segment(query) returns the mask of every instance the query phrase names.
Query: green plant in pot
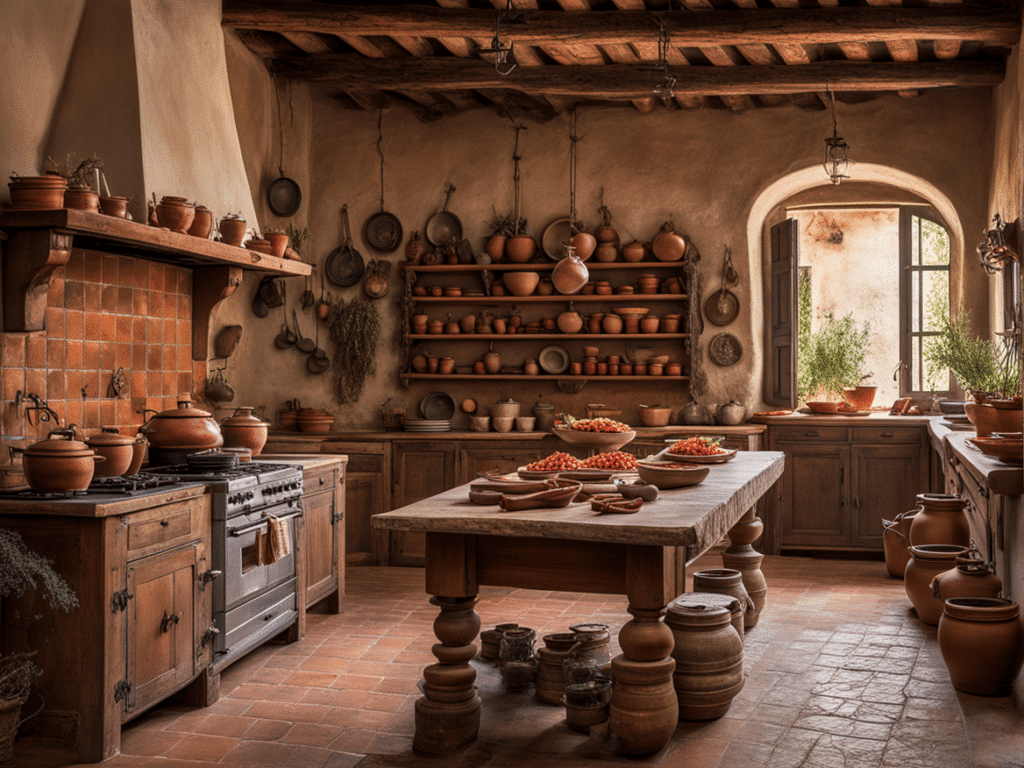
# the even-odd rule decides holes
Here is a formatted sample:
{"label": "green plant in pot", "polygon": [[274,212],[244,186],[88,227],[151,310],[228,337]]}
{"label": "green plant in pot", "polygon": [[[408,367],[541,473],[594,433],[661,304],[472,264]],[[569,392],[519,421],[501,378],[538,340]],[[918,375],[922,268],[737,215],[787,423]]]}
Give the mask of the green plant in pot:
{"label": "green plant in pot", "polygon": [[844,389],[856,387],[871,374],[865,374],[864,367],[869,345],[869,324],[865,323],[859,329],[851,313],[837,320],[833,313],[828,313],[817,332],[801,332],[799,338],[797,373],[798,396],[813,410],[835,412],[844,400]]}
{"label": "green plant in pot", "polygon": [[[43,595],[53,610],[69,611],[78,605],[78,600],[67,583],[54,569],[49,560],[28,549],[19,533],[0,528],[0,599],[18,598],[31,590],[41,587]],[[0,762],[11,760],[14,740],[19,726],[29,717],[22,717],[21,710],[29,697],[41,672],[32,661],[33,652],[0,654]],[[42,705],[34,714],[42,710]]]}

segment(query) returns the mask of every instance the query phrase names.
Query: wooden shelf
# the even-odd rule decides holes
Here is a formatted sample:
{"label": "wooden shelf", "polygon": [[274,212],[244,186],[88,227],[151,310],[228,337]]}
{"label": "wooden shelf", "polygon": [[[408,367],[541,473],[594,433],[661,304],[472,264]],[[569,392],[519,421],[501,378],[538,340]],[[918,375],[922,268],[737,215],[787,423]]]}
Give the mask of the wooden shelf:
{"label": "wooden shelf", "polygon": [[498,304],[572,302],[595,303],[601,302],[626,305],[647,302],[684,302],[689,297],[685,294],[637,294],[623,295],[619,294],[605,295],[590,294],[582,295],[572,295],[554,294],[547,296],[531,295],[522,297],[514,296],[467,296],[453,297],[417,296],[413,295],[408,297],[410,303],[473,304]]}
{"label": "wooden shelf", "polygon": [[[470,273],[488,270],[517,271],[532,271],[545,272],[552,271],[558,262],[543,262],[519,264],[515,263],[494,263],[485,265],[473,264],[441,265],[399,264],[402,270],[420,273],[450,273],[457,272]],[[629,262],[622,261],[610,262],[598,262],[588,261],[584,263],[589,271],[596,271],[623,269],[651,269],[655,270],[680,269],[687,263],[683,260],[672,262],[651,261]]]}
{"label": "wooden shelf", "polygon": [[560,374],[539,374],[535,375],[517,374],[441,374],[419,373],[410,372],[401,374],[411,380],[475,380],[479,381],[496,380],[552,381],[559,380],[584,381],[687,381],[690,377],[682,375],[677,376],[665,375],[577,375],[564,373]]}
{"label": "wooden shelf", "polygon": [[488,334],[466,333],[468,334],[405,334],[406,339],[420,341],[472,341],[476,340],[485,341],[514,341],[547,340],[568,342],[574,340],[634,340],[638,341],[649,340],[675,340],[689,338],[689,333],[614,334],[600,333],[595,334],[585,333],[568,334],[562,333]]}
{"label": "wooden shelf", "polygon": [[3,262],[3,330],[7,332],[44,331],[46,306],[50,280],[54,271],[67,263],[74,248],[171,264],[193,269],[193,360],[207,360],[209,317],[214,306],[232,294],[241,282],[243,270],[254,270],[287,277],[311,275],[311,265],[158,228],[94,212],[69,209],[47,210],[7,210],[0,212],[0,229],[8,235]]}

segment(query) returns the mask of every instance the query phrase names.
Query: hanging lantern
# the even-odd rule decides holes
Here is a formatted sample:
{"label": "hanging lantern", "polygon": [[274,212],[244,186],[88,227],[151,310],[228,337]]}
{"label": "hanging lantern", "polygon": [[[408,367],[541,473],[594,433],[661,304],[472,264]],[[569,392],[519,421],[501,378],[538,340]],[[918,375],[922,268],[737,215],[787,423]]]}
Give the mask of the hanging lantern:
{"label": "hanging lantern", "polygon": [[851,161],[848,158],[849,145],[837,132],[837,121],[835,101],[835,94],[831,92],[826,82],[826,91],[831,97],[831,109],[833,125],[833,135],[825,138],[825,156],[823,167],[832,184],[837,185],[844,179],[850,178],[846,172]]}

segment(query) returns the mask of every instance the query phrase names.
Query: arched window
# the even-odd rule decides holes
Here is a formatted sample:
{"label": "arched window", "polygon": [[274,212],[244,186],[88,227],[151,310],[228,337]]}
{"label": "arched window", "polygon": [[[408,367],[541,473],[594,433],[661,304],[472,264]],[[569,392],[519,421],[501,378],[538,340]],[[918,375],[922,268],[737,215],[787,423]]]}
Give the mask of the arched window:
{"label": "arched window", "polygon": [[950,240],[949,233],[932,210],[924,207],[902,207],[900,214],[900,298],[901,312],[900,325],[901,393],[905,396],[923,395],[927,393],[948,393],[950,386],[949,374],[930,373],[924,357],[927,340],[937,333],[936,317],[949,314],[950,278]]}

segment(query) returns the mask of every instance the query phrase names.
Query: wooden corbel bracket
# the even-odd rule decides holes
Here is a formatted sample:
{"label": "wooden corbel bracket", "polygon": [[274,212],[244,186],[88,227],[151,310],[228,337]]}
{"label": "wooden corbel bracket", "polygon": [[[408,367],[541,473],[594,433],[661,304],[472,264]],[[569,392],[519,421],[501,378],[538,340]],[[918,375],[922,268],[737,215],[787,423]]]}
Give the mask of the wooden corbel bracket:
{"label": "wooden corbel bracket", "polygon": [[57,229],[32,229],[11,232],[4,246],[3,267],[3,330],[7,332],[43,331],[50,280],[54,270],[65,265],[71,256],[73,234]]}
{"label": "wooden corbel bracket", "polygon": [[207,266],[193,268],[192,285],[192,360],[197,361],[208,361],[210,348],[209,339],[210,317],[215,306],[233,294],[242,281],[242,268],[237,266]]}

